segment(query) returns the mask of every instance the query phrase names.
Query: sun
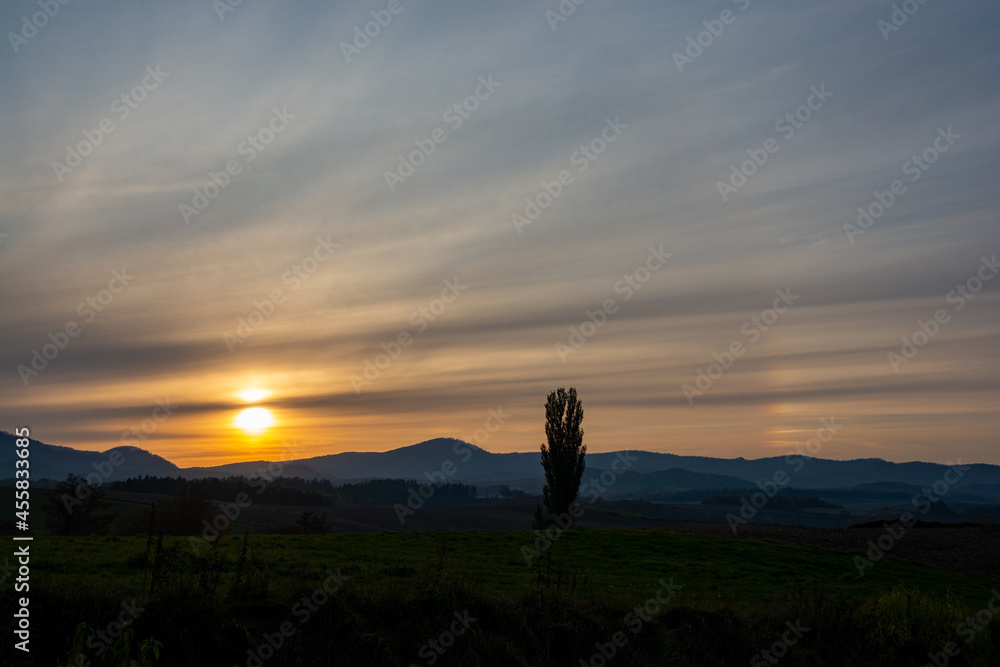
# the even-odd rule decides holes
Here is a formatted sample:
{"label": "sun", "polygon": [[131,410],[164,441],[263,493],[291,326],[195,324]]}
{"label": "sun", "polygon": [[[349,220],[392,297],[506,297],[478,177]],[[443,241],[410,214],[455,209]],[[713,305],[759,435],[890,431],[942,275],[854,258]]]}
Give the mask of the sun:
{"label": "sun", "polygon": [[267,409],[259,407],[255,407],[246,409],[239,413],[234,422],[235,426],[250,434],[258,434],[270,427],[274,425],[275,421],[273,414]]}

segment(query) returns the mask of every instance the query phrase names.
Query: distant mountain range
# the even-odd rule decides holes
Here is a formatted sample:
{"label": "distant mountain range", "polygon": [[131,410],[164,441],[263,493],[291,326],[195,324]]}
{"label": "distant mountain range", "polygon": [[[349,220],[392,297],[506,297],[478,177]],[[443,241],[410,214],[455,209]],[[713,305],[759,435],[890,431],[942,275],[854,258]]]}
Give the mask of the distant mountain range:
{"label": "distant mountain range", "polygon": [[[923,462],[892,463],[881,459],[861,459],[841,461],[814,458],[786,461],[785,457],[726,459],[626,450],[617,452],[587,454],[583,483],[590,481],[608,497],[667,491],[746,487],[773,479],[778,472],[786,474],[790,487],[822,489],[848,488],[860,485],[895,483],[928,487],[943,478],[947,465]],[[281,475],[329,479],[335,483],[379,478],[430,479],[486,485],[504,484],[538,494],[544,481],[539,453],[493,453],[461,440],[440,438],[385,452],[349,452],[281,462]],[[268,468],[269,461],[250,461],[211,467],[180,468],[166,459],[136,447],[116,447],[103,452],[85,451],[31,441],[31,479],[63,480],[70,472],[110,481],[141,475],[197,478],[239,475],[252,476]],[[1000,495],[1000,465],[966,463],[968,467],[952,488],[978,494]],[[13,477],[15,455],[14,435],[0,431],[0,479]]]}

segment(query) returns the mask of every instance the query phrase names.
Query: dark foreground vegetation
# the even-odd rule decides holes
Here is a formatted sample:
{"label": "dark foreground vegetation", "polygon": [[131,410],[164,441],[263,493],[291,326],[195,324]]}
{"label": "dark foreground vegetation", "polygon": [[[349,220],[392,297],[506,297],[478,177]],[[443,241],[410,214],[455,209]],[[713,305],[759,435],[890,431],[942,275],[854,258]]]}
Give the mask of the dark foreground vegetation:
{"label": "dark foreground vegetation", "polygon": [[[945,572],[922,565],[883,558],[859,577],[850,553],[797,545],[659,530],[623,531],[583,529],[551,534],[552,543],[531,531],[305,535],[226,535],[206,548],[183,537],[38,537],[32,547],[31,611],[32,633],[30,661],[5,642],[0,664],[127,664],[126,657],[141,665],[746,665],[824,665],[923,665],[953,641],[960,651],[948,665],[992,665],[1000,660],[998,621],[983,616],[1000,583],[989,578]],[[4,609],[15,608],[11,586],[3,586]]]}

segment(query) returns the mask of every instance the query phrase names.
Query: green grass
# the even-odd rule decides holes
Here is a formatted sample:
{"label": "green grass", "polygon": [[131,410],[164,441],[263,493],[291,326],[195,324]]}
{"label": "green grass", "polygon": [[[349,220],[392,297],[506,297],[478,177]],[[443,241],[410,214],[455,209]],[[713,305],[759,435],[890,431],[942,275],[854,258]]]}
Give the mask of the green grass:
{"label": "green grass", "polygon": [[[557,554],[563,560],[567,578],[577,573],[576,595],[587,600],[642,601],[660,578],[671,578],[683,587],[677,603],[704,609],[749,610],[787,598],[795,588],[821,582],[828,594],[856,601],[903,584],[942,599],[949,591],[960,601],[975,605],[995,583],[976,577],[945,573],[917,564],[888,560],[877,563],[863,578],[856,573],[851,554],[817,548],[655,530],[645,531],[580,530],[567,532],[556,542]],[[354,578],[357,586],[416,583],[422,577],[437,576],[443,551],[442,574],[456,581],[471,582],[487,593],[513,593],[534,588],[536,569],[527,565],[520,548],[535,545],[532,531],[480,531],[476,532],[252,536],[250,553],[270,564],[272,587],[277,595],[291,592],[304,573],[339,568]],[[53,538],[37,544],[33,570],[38,582],[54,586],[103,584],[112,579],[123,589],[140,586],[142,569],[124,567],[128,558],[145,551],[145,537],[108,537]],[[219,548],[234,564],[242,538],[230,535],[221,539]],[[164,542],[188,545],[187,538],[167,538]]]}
{"label": "green grass", "polygon": [[[319,664],[333,652],[323,632],[337,637],[344,664],[411,664],[421,643],[439,631],[453,612],[468,608],[483,619],[460,650],[449,652],[438,664],[575,664],[592,653],[594,643],[621,629],[624,615],[656,594],[660,578],[681,586],[666,612],[631,642],[615,664],[747,664],[756,651],[772,642],[785,621],[802,618],[818,627],[782,665],[911,664],[949,639],[958,620],[982,607],[998,583],[893,560],[881,561],[860,578],[849,554],[812,547],[663,531],[574,530],[566,532],[554,543],[555,567],[545,576],[526,564],[521,548],[535,543],[533,531],[250,536],[250,560],[266,566],[268,586],[265,596],[231,595],[242,538],[225,535],[216,547],[226,563],[217,592],[206,596],[195,593],[195,575],[177,578],[174,588],[148,593],[149,576],[138,557],[146,551],[145,537],[41,538],[32,543],[32,591],[39,604],[56,607],[59,613],[41,613],[36,621],[54,641],[39,649],[54,660],[65,660],[68,638],[79,621],[101,627],[124,599],[149,599],[149,609],[137,624],[137,640],[151,636],[164,642],[164,664],[186,664],[212,654],[211,664],[229,664],[289,615],[295,600],[316,590],[329,568],[351,577],[343,590],[272,664]],[[994,626],[950,665],[977,664],[971,657],[1000,655],[988,646],[998,636]],[[185,559],[190,552],[187,538],[164,538],[164,546],[179,543]],[[669,649],[675,657],[653,660]],[[6,590],[4,604],[14,604]]]}

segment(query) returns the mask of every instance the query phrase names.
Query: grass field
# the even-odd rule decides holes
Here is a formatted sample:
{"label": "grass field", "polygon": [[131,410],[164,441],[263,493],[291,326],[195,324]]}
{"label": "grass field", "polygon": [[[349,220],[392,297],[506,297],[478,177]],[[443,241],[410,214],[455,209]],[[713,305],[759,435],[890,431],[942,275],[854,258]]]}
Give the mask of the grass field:
{"label": "grass field", "polygon": [[[808,547],[744,541],[663,531],[568,531],[557,542],[567,579],[579,565],[574,595],[580,599],[632,603],[643,600],[661,577],[671,578],[684,587],[674,602],[703,609],[725,608],[749,611],[786,599],[797,586],[821,583],[828,594],[856,601],[903,584],[942,599],[950,591],[958,600],[974,606],[991,586],[989,581],[939,571],[918,565],[888,561],[879,563],[860,578],[849,554]],[[534,545],[534,532],[483,531],[439,534],[431,533],[255,536],[249,543],[251,556],[269,564],[272,590],[277,597],[290,594],[327,568],[339,569],[359,587],[395,585],[412,588],[421,578],[445,576],[455,582],[474,582],[477,588],[490,594],[521,594],[536,589],[537,569],[528,566],[520,547]],[[108,586],[112,580],[125,596],[139,593],[143,575],[141,567],[125,565],[129,557],[144,553],[146,537],[110,537],[48,538],[32,565],[39,584],[61,587]],[[237,536],[224,536],[217,549],[234,565],[243,539]],[[189,549],[187,538],[165,538],[165,544],[178,543]]]}
{"label": "grass field", "polygon": [[[962,652],[948,664],[991,664],[1000,653],[996,620],[966,645],[955,630],[965,617],[983,608],[999,582],[883,559],[860,578],[848,553],[808,547],[663,531],[576,530],[563,533],[554,544],[551,561],[529,567],[521,551],[536,541],[532,531],[250,536],[244,562],[239,565],[243,539],[229,534],[195,560],[187,538],[163,538],[155,590],[152,586],[154,559],[146,560],[147,540],[139,537],[40,538],[33,543],[31,560],[34,636],[33,664],[65,664],[78,623],[101,629],[116,617],[123,601],[144,600],[145,611],[131,624],[137,641],[150,636],[164,643],[159,664],[256,664],[248,654],[286,621],[296,630],[265,664],[331,664],[580,665],[620,630],[628,640],[608,664],[746,665],[781,637],[786,622],[800,621],[811,630],[780,660],[783,665],[925,664],[928,651],[938,652],[950,639],[962,642]],[[637,634],[627,628],[626,616],[662,590],[661,580],[681,588]],[[447,630],[454,614],[466,611],[479,620],[443,654],[428,653],[427,642]],[[301,601],[321,591],[328,569],[349,579],[301,625]]]}

